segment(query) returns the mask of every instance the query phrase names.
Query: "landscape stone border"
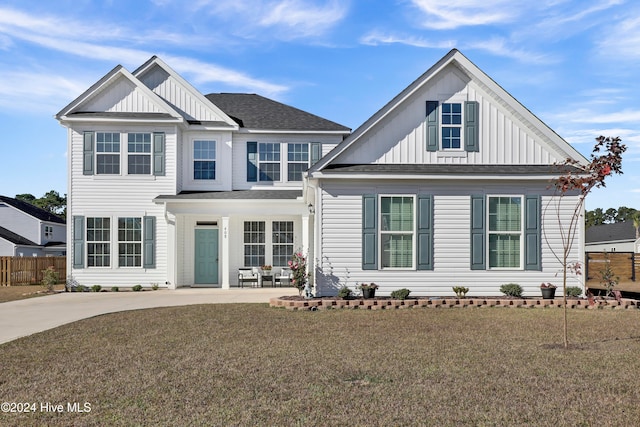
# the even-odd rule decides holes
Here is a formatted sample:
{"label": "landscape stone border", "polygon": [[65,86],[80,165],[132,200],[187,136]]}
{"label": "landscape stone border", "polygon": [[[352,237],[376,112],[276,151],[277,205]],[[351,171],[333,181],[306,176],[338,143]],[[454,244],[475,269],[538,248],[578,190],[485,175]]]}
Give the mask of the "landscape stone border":
{"label": "landscape stone border", "polygon": [[[560,308],[564,306],[562,298],[550,299],[533,298],[517,299],[472,297],[459,299],[454,297],[450,298],[419,297],[402,300],[396,299],[364,299],[360,298],[346,299],[327,298],[295,299],[288,297],[276,297],[270,299],[269,304],[272,307],[294,310],[358,309],[371,310],[417,308],[481,308],[500,307],[523,308]],[[640,301],[631,299],[610,300],[597,299],[591,302],[587,299],[567,299],[567,307],[573,309],[640,309]]]}

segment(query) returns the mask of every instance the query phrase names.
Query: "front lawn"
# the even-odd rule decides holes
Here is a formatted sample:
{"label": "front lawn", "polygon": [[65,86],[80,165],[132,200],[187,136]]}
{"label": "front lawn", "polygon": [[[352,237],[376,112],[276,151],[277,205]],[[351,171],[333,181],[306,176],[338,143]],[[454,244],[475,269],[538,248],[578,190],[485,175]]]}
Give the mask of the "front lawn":
{"label": "front lawn", "polygon": [[[634,425],[640,417],[640,342],[638,310],[576,310],[569,312],[571,350],[561,349],[562,310],[498,308],[466,309],[413,309],[382,311],[339,310],[294,312],[253,304],[222,304],[133,311],[96,317],[0,345],[0,388],[3,402],[37,402],[37,413],[0,413],[0,425],[461,425]],[[68,403],[90,403],[90,412],[75,414],[66,412]],[[41,412],[40,403],[64,404],[64,414]]]}

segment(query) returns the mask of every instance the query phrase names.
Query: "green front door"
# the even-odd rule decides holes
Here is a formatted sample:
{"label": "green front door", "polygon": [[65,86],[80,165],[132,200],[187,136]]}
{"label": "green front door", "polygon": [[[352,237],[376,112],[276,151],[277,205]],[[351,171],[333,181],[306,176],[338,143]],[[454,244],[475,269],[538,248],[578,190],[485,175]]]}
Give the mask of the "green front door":
{"label": "green front door", "polygon": [[218,229],[209,228],[195,229],[195,284],[218,284]]}

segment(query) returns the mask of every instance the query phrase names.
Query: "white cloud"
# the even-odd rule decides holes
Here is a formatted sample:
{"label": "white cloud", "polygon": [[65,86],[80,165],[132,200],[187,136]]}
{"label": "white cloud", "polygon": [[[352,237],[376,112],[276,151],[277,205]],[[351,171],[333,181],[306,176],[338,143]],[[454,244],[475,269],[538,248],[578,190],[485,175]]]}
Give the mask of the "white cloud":
{"label": "white cloud", "polygon": [[[3,33],[8,37],[25,41],[58,52],[62,52],[83,58],[104,61],[114,64],[122,64],[128,67],[137,67],[153,55],[158,53],[143,49],[136,49],[119,47],[108,44],[113,42],[111,33],[93,33],[89,28],[73,22],[62,22],[62,19],[54,17],[35,17],[23,12],[0,8],[0,37]],[[241,72],[188,58],[177,56],[163,56],[167,63],[181,73],[188,73],[194,76],[194,83],[219,82],[245,90],[261,92],[267,96],[279,94],[286,91],[287,87],[251,77]],[[42,96],[42,88],[37,89],[23,82],[30,80],[22,80],[18,85],[38,96]],[[112,28],[116,34],[128,34],[128,29]],[[25,75],[18,72],[7,76],[9,81],[16,82],[15,76]],[[94,23],[91,28],[103,28],[104,26]],[[78,33],[83,33],[82,41],[78,39]],[[67,92],[67,98],[69,93],[78,94],[82,91]],[[69,27],[74,27],[73,32],[68,31]],[[7,82],[4,90],[9,90]]]}
{"label": "white cloud", "polygon": [[412,36],[406,36],[387,34],[377,31],[373,31],[359,39],[361,44],[376,46],[382,44],[400,44],[422,48],[448,48],[450,49],[456,46],[457,42],[454,40],[432,41],[424,38]]}
{"label": "white cloud", "polygon": [[620,22],[613,22],[602,32],[602,36],[600,40],[597,44],[598,48],[598,53],[608,56],[613,56],[619,59],[631,58],[636,60],[640,59],[640,17],[637,11],[630,10],[631,18],[625,19]]}
{"label": "white cloud", "polygon": [[259,37],[269,39],[275,38],[285,40],[323,36],[347,16],[349,1],[331,0],[322,2],[305,0],[274,0],[270,1],[256,0],[200,0],[190,6],[191,10],[200,13],[206,12],[210,16],[218,18],[232,19],[235,23],[235,34],[240,37],[252,38]]}
{"label": "white cloud", "polygon": [[442,30],[453,29],[465,26],[474,26],[495,24],[509,22],[513,21],[517,14],[517,10],[521,7],[520,2],[514,2],[511,0],[484,0],[481,2],[473,0],[411,0],[411,3],[426,15],[425,19],[422,21],[422,25],[426,28]]}

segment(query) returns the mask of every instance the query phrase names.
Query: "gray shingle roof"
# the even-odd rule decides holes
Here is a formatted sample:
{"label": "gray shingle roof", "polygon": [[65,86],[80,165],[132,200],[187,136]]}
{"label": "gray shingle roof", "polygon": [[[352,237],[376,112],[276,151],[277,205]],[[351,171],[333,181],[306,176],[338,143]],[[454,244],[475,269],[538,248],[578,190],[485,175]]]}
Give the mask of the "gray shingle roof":
{"label": "gray shingle roof", "polygon": [[586,243],[610,242],[617,241],[636,241],[636,232],[632,221],[631,221],[600,225],[589,227],[585,233],[585,239]]}
{"label": "gray shingle roof", "polygon": [[277,199],[288,200],[295,199],[302,196],[302,190],[268,190],[241,190],[227,191],[205,192],[194,192],[188,191],[182,192],[177,195],[163,195],[156,197],[156,201],[171,200],[247,200],[251,199],[256,200],[279,200]]}
{"label": "gray shingle roof", "polygon": [[279,130],[337,131],[347,133],[351,130],[344,126],[323,118],[301,110],[255,94],[223,93],[211,93],[205,97],[222,110],[242,127],[252,129]]}
{"label": "gray shingle roof", "polygon": [[62,218],[55,215],[45,210],[20,200],[4,196],[0,196],[0,202],[3,202],[13,207],[22,211],[27,214],[36,218],[42,221],[44,221],[62,224],[66,224],[66,221]]}
{"label": "gray shingle roof", "polygon": [[[329,164],[322,172],[326,174],[337,173],[360,174],[386,174],[413,175],[417,174],[434,175],[460,174],[465,175],[550,175],[559,173],[561,170],[559,166],[553,165],[494,165],[452,164],[361,164],[357,165],[349,164]],[[568,167],[575,173],[581,171],[574,167]]]}
{"label": "gray shingle roof", "polygon": [[0,227],[0,237],[16,245],[31,246],[38,246],[37,244],[3,227]]}

